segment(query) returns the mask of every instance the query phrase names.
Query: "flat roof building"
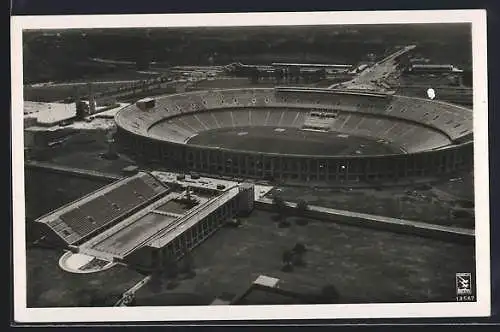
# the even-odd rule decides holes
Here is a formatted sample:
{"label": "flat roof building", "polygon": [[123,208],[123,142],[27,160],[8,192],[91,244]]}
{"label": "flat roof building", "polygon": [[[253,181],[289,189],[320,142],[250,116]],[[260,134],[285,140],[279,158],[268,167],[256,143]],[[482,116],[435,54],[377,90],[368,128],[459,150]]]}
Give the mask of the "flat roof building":
{"label": "flat roof building", "polygon": [[172,173],[155,172],[155,174],[141,171],[130,177],[119,180],[37,219],[36,223],[42,227],[48,241],[69,249],[73,252],[83,254],[104,261],[125,263],[144,270],[164,269],[202,242],[228,221],[242,211],[246,212],[253,208],[254,188],[252,184],[223,181],[225,185],[221,187],[221,181],[206,178],[177,180],[177,176]]}
{"label": "flat roof building", "polygon": [[72,119],[76,116],[76,104],[74,103],[69,104],[61,103],[52,103],[38,102],[24,101],[24,113],[25,117],[28,116],[31,118],[35,118],[38,125],[48,127],[57,125],[62,122]]}
{"label": "flat roof building", "polygon": [[462,70],[450,64],[413,64],[408,68],[408,72],[416,72],[437,73],[457,73],[462,72]]}

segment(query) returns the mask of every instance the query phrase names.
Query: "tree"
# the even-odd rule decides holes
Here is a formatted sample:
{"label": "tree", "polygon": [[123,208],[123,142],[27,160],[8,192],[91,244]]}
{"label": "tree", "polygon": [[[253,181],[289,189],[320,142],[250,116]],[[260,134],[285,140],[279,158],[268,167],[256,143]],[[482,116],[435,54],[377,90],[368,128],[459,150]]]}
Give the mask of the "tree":
{"label": "tree", "polygon": [[304,244],[297,242],[291,251],[292,255],[292,261],[293,265],[298,266],[305,266],[304,255],[307,250]]}
{"label": "tree", "polygon": [[275,207],[275,208],[279,214],[283,214],[285,207],[286,209],[286,204],[284,200],[281,196],[277,195],[274,195],[272,200]]}
{"label": "tree", "polygon": [[320,72],[319,77],[320,80],[322,80],[326,79],[326,70],[322,69]]}
{"label": "tree", "polygon": [[300,215],[304,215],[304,214],[308,209],[309,208],[308,203],[304,200],[299,200],[296,206],[297,213]]}
{"label": "tree", "polygon": [[275,71],[275,75],[276,81],[278,85],[281,84],[282,81],[284,77],[284,74],[283,69],[278,69]]}
{"label": "tree", "polygon": [[294,81],[295,83],[299,83],[300,75],[300,69],[296,68],[291,68],[289,75],[290,75],[290,81]]}
{"label": "tree", "polygon": [[277,214],[277,216],[274,221],[279,221],[280,225],[280,227],[286,227],[288,222],[287,222],[285,217],[286,215],[286,204],[282,197],[278,195],[274,195],[272,200],[274,208]]}
{"label": "tree", "polygon": [[254,68],[250,69],[250,77],[251,81],[253,84],[257,84],[259,80],[260,76],[260,74],[257,68]]}
{"label": "tree", "polygon": [[292,260],[292,264],[295,266],[305,266],[305,262],[304,259],[303,254],[294,253]]}
{"label": "tree", "polygon": [[294,256],[292,252],[288,250],[287,250],[283,252],[282,258],[283,268],[282,266],[282,271],[287,272],[289,272],[293,271],[293,260]]}
{"label": "tree", "polygon": [[297,242],[293,249],[292,248],[292,252],[300,255],[304,254],[307,250],[304,244]]}
{"label": "tree", "polygon": [[285,264],[290,264],[292,262],[293,256],[293,252],[289,250],[285,250],[282,255],[282,262]]}

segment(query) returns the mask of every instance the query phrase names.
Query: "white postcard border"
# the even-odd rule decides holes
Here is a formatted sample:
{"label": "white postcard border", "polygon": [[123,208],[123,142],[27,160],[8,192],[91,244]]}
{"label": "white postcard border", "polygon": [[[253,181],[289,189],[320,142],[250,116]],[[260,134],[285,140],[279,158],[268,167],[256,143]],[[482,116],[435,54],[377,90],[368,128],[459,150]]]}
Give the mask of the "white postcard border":
{"label": "white postcard border", "polygon": [[[486,53],[486,10],[435,10],[431,11],[383,11],[361,12],[259,13],[122,15],[60,16],[16,16],[11,18],[12,141],[13,205],[14,321],[23,323],[152,321],[190,321],[243,320],[367,318],[468,317],[489,316],[491,308],[490,259],[488,140],[487,70]],[[463,23],[472,22],[473,72],[475,197],[476,203],[476,258],[477,302],[424,303],[420,304],[372,304],[237,306],[155,307],[73,308],[26,308],[26,263],[25,232],[23,113],[23,90],[22,31],[29,29],[110,28],[155,27],[232,26],[325,25],[429,23]]]}

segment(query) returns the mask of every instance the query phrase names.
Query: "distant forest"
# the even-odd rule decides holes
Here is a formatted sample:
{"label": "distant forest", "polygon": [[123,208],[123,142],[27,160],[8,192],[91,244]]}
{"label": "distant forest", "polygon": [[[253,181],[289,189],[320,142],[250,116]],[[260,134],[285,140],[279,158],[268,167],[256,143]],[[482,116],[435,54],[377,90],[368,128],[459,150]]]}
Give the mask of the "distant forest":
{"label": "distant forest", "polygon": [[61,81],[89,77],[106,72],[121,70],[119,66],[92,62],[90,58],[98,58],[133,62],[137,69],[145,69],[153,61],[164,67],[178,65],[223,65],[236,61],[253,64],[268,64],[275,61],[325,63],[355,64],[366,59],[369,53],[374,53],[379,58],[401,45],[416,44],[418,54],[429,58],[436,63],[452,63],[466,69],[471,67],[472,59],[470,24],[413,24],[409,25],[346,26],[284,27],[206,28],[98,29],[49,30],[25,31],[24,36],[23,52],[25,84],[44,81]]}

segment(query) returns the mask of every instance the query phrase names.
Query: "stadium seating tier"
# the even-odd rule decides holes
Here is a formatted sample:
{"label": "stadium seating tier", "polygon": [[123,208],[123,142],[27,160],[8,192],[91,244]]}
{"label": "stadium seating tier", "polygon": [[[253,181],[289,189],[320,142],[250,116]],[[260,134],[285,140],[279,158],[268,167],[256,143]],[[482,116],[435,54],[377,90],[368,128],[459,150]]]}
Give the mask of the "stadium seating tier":
{"label": "stadium seating tier", "polygon": [[[240,89],[201,91],[158,97],[155,108],[142,112],[134,104],[117,113],[116,124],[129,131],[144,136],[150,136],[183,144],[191,137],[202,131],[227,127],[262,126],[289,127],[300,128],[306,126],[326,128],[332,131],[344,132],[353,135],[368,136],[398,144],[410,153],[447,145],[460,138],[472,133],[472,110],[454,105],[419,98],[363,93],[354,93],[321,89]],[[331,118],[322,118],[312,114],[312,110],[336,115]]]}
{"label": "stadium seating tier", "polygon": [[142,174],[127,180],[103,189],[85,202],[73,204],[55,220],[47,221],[46,224],[50,227],[64,239],[69,244],[77,242],[98,230],[111,224],[135,209],[150,201],[155,197],[159,197],[169,189],[148,174]]}

